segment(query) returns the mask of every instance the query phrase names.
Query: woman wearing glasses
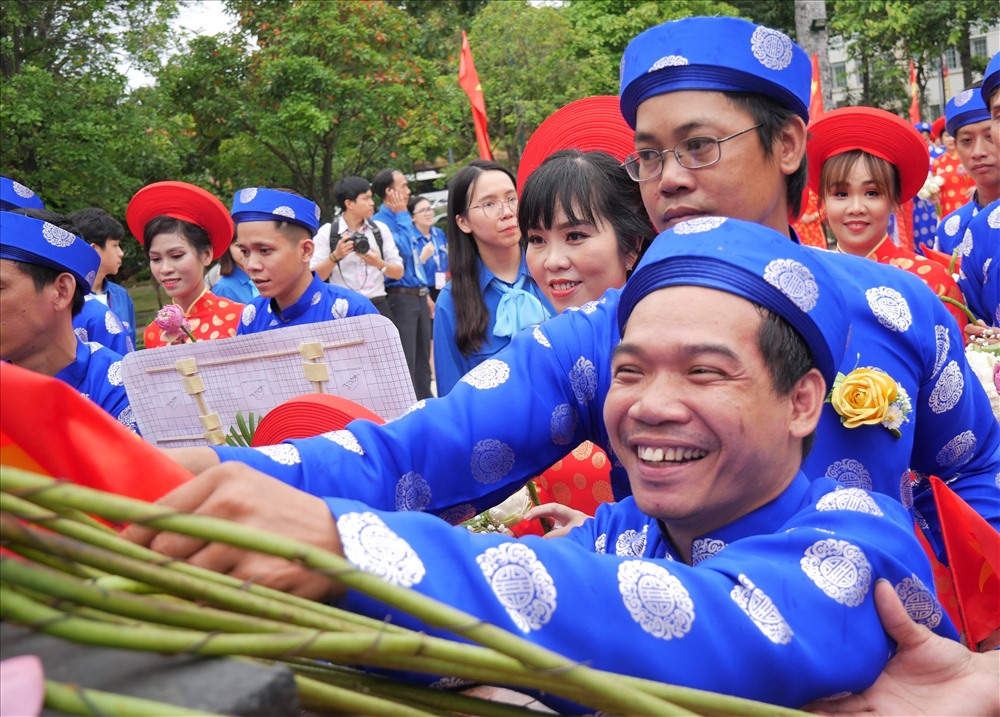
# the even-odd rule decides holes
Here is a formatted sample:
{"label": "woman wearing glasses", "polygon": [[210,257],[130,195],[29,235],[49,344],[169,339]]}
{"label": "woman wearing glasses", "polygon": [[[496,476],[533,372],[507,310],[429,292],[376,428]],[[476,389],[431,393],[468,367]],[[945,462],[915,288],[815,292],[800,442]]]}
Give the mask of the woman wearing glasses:
{"label": "woman wearing glasses", "polygon": [[542,321],[555,313],[551,305],[530,277],[522,253],[517,214],[517,195],[513,175],[499,163],[485,160],[473,160],[455,174],[449,185],[447,231],[451,281],[441,292],[436,303],[434,329],[434,363],[438,397],[447,394],[463,375],[504,348],[519,330]]}

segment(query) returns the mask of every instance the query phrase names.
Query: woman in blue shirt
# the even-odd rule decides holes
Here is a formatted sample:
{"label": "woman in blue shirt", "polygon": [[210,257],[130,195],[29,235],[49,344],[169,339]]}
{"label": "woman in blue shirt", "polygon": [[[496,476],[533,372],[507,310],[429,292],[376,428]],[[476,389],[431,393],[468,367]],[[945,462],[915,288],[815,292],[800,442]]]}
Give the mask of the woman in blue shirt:
{"label": "woman in blue shirt", "polygon": [[255,285],[243,268],[243,258],[241,253],[234,242],[226,253],[219,258],[220,278],[211,286],[211,291],[218,296],[224,297],[239,303],[247,304],[260,295]]}
{"label": "woman in blue shirt", "polygon": [[500,164],[485,160],[474,160],[457,172],[450,184],[447,228],[451,281],[440,293],[435,309],[434,338],[434,362],[438,397],[447,394],[463,375],[501,350],[519,330],[542,321],[555,313],[550,303],[530,278],[521,249],[517,212],[517,196],[514,176]]}
{"label": "woman in blue shirt", "polygon": [[[431,298],[434,302],[447,281],[448,270],[447,239],[443,231],[434,224],[434,210],[430,202],[425,196],[416,195],[409,200],[408,207],[414,226],[418,233],[417,242]],[[427,246],[431,247],[429,258],[424,259]]]}

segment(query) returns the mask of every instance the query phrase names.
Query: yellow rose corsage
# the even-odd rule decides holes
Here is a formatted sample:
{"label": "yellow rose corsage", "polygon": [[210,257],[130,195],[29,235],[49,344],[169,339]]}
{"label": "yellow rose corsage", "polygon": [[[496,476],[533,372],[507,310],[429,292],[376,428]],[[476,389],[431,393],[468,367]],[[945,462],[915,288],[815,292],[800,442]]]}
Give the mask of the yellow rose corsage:
{"label": "yellow rose corsage", "polygon": [[830,393],[826,400],[830,403],[841,418],[841,423],[849,429],[864,425],[881,425],[887,429],[898,439],[903,435],[899,429],[906,422],[912,409],[908,395],[888,374],[876,368],[858,368],[846,375],[838,373]]}

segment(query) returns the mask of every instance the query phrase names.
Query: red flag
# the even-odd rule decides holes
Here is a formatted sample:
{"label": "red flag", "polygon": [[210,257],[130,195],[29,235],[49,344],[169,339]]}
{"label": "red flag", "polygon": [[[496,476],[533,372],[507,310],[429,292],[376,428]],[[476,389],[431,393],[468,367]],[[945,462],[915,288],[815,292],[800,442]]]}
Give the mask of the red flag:
{"label": "red flag", "polygon": [[473,117],[480,158],[485,159],[492,159],[487,130],[487,120],[484,96],[477,72],[475,68],[470,46],[465,31],[462,31],[462,46],[459,70],[459,83],[469,98]]}
{"label": "red flag", "polygon": [[962,624],[961,628],[966,636],[968,645],[972,648],[1000,627],[1000,534],[937,477],[930,478]]}
{"label": "red flag", "polygon": [[910,79],[911,101],[909,112],[909,119],[912,124],[916,124],[920,122],[919,94],[915,66],[911,58],[909,65]]}
{"label": "red flag", "polygon": [[824,112],[824,106],[818,55],[814,54],[812,57],[812,75],[810,95],[809,115],[810,121],[814,121],[820,117]]}

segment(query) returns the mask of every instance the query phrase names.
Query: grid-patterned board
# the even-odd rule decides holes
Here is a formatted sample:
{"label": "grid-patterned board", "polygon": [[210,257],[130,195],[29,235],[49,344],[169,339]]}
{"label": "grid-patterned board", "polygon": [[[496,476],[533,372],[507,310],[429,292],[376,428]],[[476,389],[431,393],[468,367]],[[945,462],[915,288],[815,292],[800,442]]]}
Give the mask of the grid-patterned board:
{"label": "grid-patterned board", "polygon": [[236,421],[236,411],[252,411],[258,416],[290,398],[315,391],[315,385],[306,380],[299,346],[307,342],[320,342],[323,347],[323,360],[331,376],[323,391],[355,401],[389,421],[399,415],[416,401],[397,330],[390,320],[380,315],[366,315],[278,329],[226,339],[206,341],[131,352],[123,361],[124,383],[144,440],[163,448],[206,445],[196,400],[184,391],[181,376],[174,367],[177,359],[194,358],[206,389],[202,395],[210,412],[218,413],[225,433]]}

